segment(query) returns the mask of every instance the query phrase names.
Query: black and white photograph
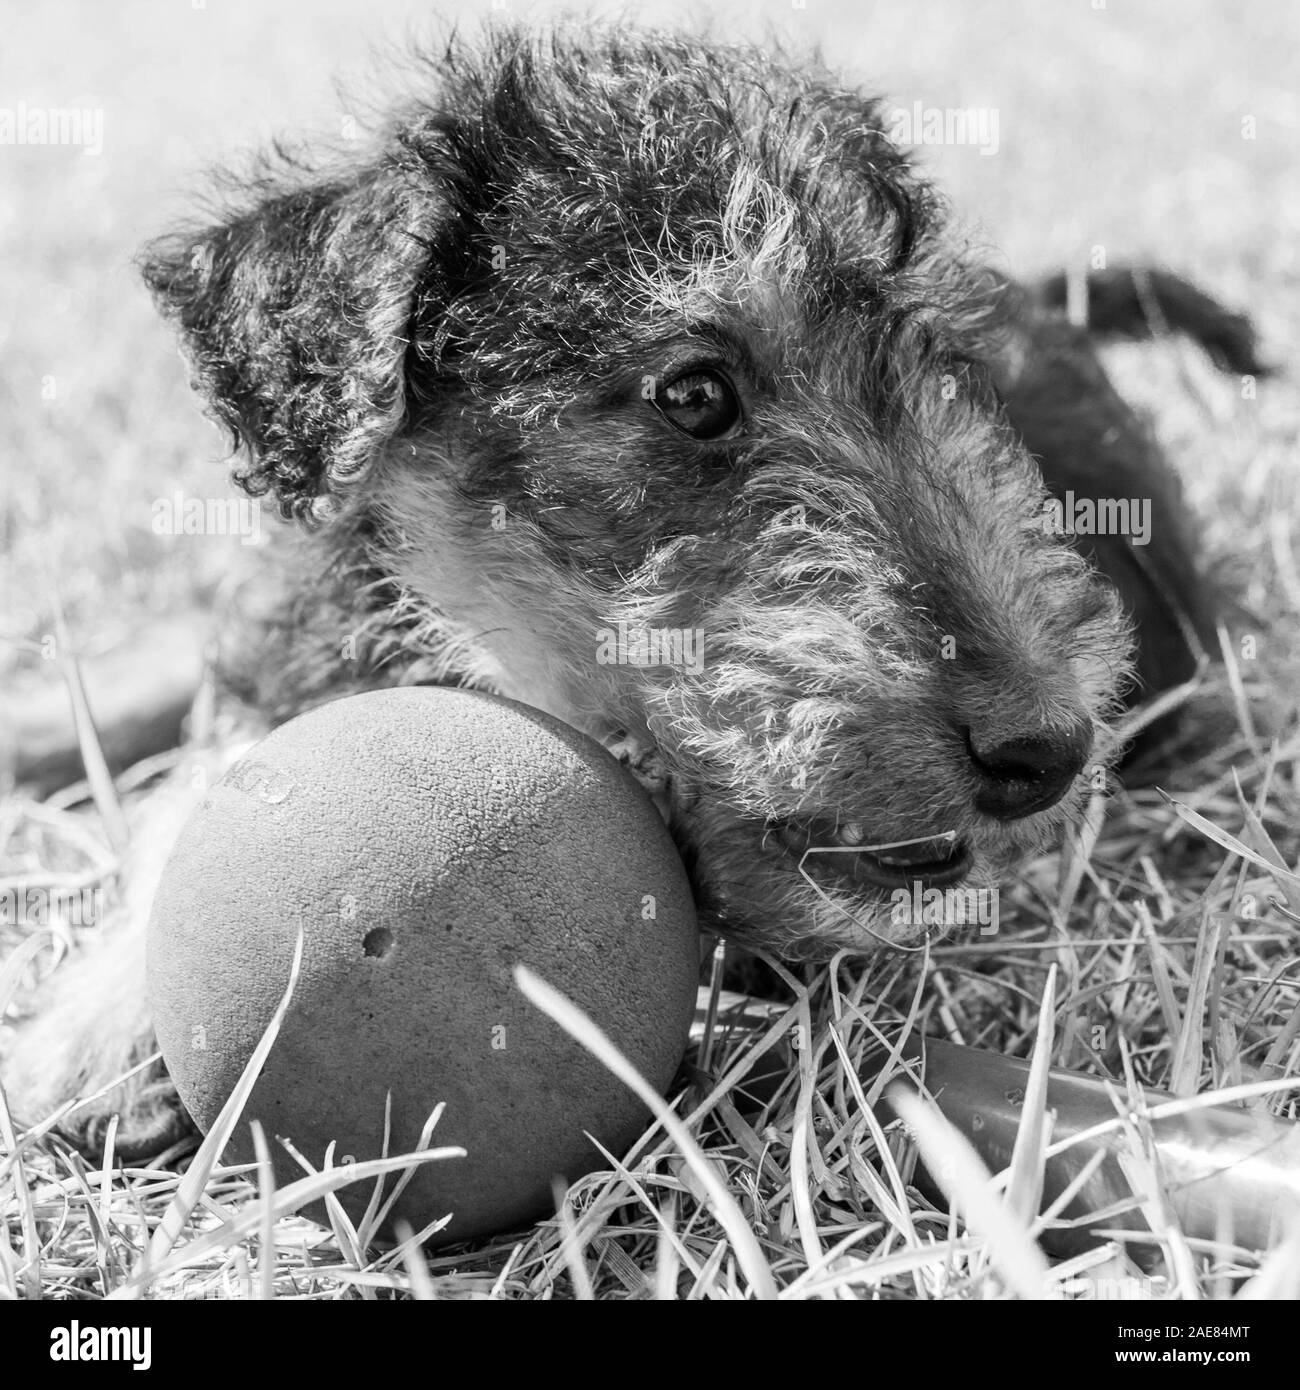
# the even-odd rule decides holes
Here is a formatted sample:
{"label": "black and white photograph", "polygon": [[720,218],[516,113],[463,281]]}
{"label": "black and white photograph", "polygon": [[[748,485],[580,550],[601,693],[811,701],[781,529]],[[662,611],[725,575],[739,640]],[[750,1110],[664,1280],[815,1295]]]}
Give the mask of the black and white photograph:
{"label": "black and white photograph", "polygon": [[2,0],[0,60],[0,1301],[41,1305],[15,1366],[90,1361],[184,1375],[213,1335],[278,1335],[270,1313],[187,1317],[184,1344],[151,1340],[157,1304],[768,1300],[980,1305],[1049,1302],[1056,1352],[1085,1365],[1265,1363],[1284,1343],[1258,1304],[1300,1299],[1300,183],[1300,13],[1274,0],[825,0],[567,5],[496,0]]}

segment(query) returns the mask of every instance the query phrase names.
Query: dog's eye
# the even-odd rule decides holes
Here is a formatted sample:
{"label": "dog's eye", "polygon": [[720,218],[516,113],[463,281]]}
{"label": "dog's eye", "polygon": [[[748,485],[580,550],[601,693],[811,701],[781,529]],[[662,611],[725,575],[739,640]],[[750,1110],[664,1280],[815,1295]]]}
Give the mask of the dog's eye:
{"label": "dog's eye", "polygon": [[740,406],[734,388],[724,376],[714,370],[691,370],[663,385],[655,398],[656,407],[676,428],[696,439],[705,440],[717,439],[730,431],[740,418]]}

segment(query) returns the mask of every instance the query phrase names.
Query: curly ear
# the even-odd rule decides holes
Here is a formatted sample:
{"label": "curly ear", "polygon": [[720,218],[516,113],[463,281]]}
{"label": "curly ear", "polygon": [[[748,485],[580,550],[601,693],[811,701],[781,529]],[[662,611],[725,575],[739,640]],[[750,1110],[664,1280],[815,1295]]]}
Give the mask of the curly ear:
{"label": "curly ear", "polygon": [[416,296],[427,306],[431,284],[439,280],[435,242],[446,223],[445,202],[429,169],[387,160],[337,179],[284,190],[258,180],[258,202],[212,227],[162,238],[146,251],[143,274],[164,314],[178,325],[198,385],[251,460],[235,477],[253,495],[275,492],[283,514],[302,518],[329,513],[327,498],[340,498],[359,480],[377,451],[402,426],[405,410],[404,362]]}

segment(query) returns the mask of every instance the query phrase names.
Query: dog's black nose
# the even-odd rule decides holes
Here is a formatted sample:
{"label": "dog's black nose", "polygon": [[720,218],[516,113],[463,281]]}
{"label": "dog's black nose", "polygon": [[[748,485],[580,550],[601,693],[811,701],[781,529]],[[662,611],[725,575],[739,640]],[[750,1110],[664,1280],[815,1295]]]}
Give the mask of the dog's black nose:
{"label": "dog's black nose", "polygon": [[1091,751],[1093,739],[1090,725],[1081,722],[1066,731],[1049,731],[984,745],[972,731],[966,732],[969,757],[980,777],[981,785],[974,802],[980,811],[999,820],[1020,819],[1055,804],[1070,787]]}

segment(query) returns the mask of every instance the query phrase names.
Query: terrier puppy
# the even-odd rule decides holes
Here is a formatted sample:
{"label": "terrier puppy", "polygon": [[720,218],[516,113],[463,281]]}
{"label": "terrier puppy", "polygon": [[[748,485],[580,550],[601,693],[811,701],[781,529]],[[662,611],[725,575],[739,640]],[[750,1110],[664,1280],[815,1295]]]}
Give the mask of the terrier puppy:
{"label": "terrier puppy", "polygon": [[[1123,704],[1186,678],[1213,634],[1214,604],[1196,572],[1173,477],[1148,434],[1105,379],[1087,335],[1053,312],[1060,285],[1024,290],[983,269],[950,234],[939,198],[888,135],[887,109],[812,66],[684,37],[533,37],[503,32],[429,60],[427,96],[400,110],[373,150],[327,167],[266,166],[221,221],[154,246],[144,275],[184,342],[200,391],[246,452],[236,479],[301,526],[274,592],[259,580],[246,660],[227,667],[231,686],[275,722],[321,700],[388,683],[467,683],[549,711],[594,737],[627,763],[656,798],[688,865],[705,925],[790,957],[910,941],[922,929],[894,909],[899,889],[993,883],[1061,830],[1117,750],[1110,729]],[[138,903],[93,956],[56,973],[6,1068],[24,1118],[103,1084],[149,1051]],[[1255,367],[1249,327],[1170,276],[1143,279],[1144,293],[1241,371]],[[84,1137],[120,1107],[119,1147],[148,1147],[168,1130],[168,1087],[154,1074],[73,1115]],[[1096,277],[1110,331],[1144,331],[1126,275]],[[1125,534],[1077,523],[1080,515],[1120,517],[1119,501],[1148,518]]]}

